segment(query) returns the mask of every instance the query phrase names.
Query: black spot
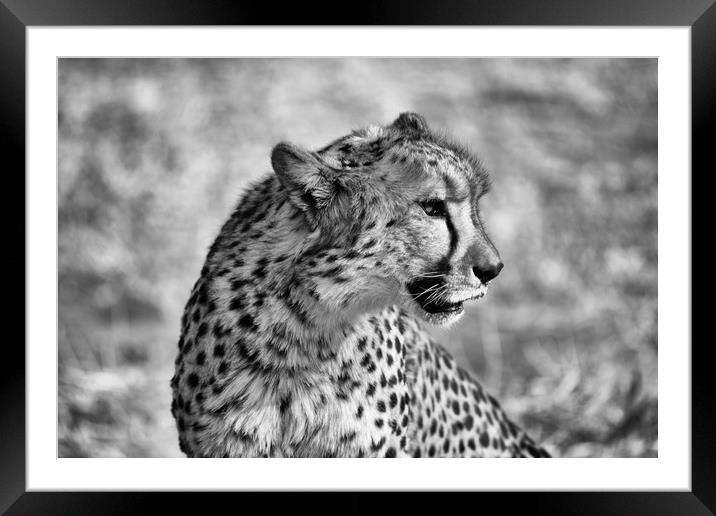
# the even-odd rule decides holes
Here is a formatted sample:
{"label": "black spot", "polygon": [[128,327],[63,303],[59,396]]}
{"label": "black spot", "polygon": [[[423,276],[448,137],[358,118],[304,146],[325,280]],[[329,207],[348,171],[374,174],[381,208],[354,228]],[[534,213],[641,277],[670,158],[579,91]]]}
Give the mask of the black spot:
{"label": "black spot", "polygon": [[242,310],[244,308],[244,304],[242,299],[238,296],[233,298],[232,299],[229,304],[229,310],[238,311]]}
{"label": "black spot", "polygon": [[226,370],[228,366],[227,362],[226,361],[222,361],[219,366],[218,370],[218,374],[223,374]]}
{"label": "black spot", "polygon": [[485,448],[489,446],[490,440],[487,432],[482,431],[479,440],[481,446]]}
{"label": "black spot", "polygon": [[468,441],[468,447],[473,450],[477,449],[476,448],[476,444],[473,438],[470,438]]}
{"label": "black spot", "polygon": [[257,327],[252,316],[249,314],[245,314],[240,318],[238,322],[239,326],[248,330],[255,331]]}
{"label": "black spot", "polygon": [[396,451],[394,447],[390,447],[386,450],[385,457],[389,458],[393,458],[396,457]]}
{"label": "black spot", "polygon": [[225,353],[225,348],[223,344],[217,344],[214,346],[214,350],[213,352],[215,357],[223,357]]}
{"label": "black spot", "polygon": [[390,408],[394,408],[397,404],[398,400],[397,395],[394,391],[390,396],[389,401]]}
{"label": "black spot", "polygon": [[206,355],[204,351],[202,351],[198,353],[196,357],[196,363],[199,365],[204,365],[206,357]]}
{"label": "black spot", "polygon": [[489,401],[494,407],[499,408],[500,408],[500,405],[498,401],[492,396],[488,394],[487,397]]}
{"label": "black spot", "polygon": [[380,400],[377,403],[377,407],[378,411],[383,412],[387,411],[386,410],[386,406],[384,401]]}
{"label": "black spot", "polygon": [[197,331],[197,337],[203,337],[208,331],[208,326],[206,322],[202,322]]}
{"label": "black spot", "polygon": [[281,414],[285,413],[287,409],[288,409],[290,405],[292,400],[292,396],[290,392],[287,395],[283,397],[280,401],[279,409]]}
{"label": "black spot", "polygon": [[467,430],[471,430],[474,422],[473,418],[471,415],[467,415],[464,419],[464,425]]}
{"label": "black spot", "polygon": [[453,412],[457,415],[459,415],[460,411],[460,406],[458,402],[459,401],[453,401],[452,406]]}
{"label": "black spot", "polygon": [[421,456],[421,451],[419,447],[415,447],[417,448],[415,449],[412,456],[415,458],[420,458]]}
{"label": "black spot", "polygon": [[366,391],[366,395],[369,397],[371,397],[375,394],[376,388],[376,384],[374,383],[370,383]]}
{"label": "black spot", "polygon": [[364,409],[362,405],[360,405],[357,410],[356,415],[356,416],[359,420],[362,416],[363,412]]}
{"label": "black spot", "polygon": [[191,388],[195,388],[198,384],[199,383],[199,379],[196,373],[192,373],[188,375],[187,381],[187,385]]}
{"label": "black spot", "polygon": [[448,452],[450,447],[450,443],[449,439],[447,439],[444,441],[443,448],[443,452],[446,453]]}
{"label": "black spot", "polygon": [[[245,286],[250,283],[247,280],[239,278],[238,278],[231,281],[231,290],[235,291],[239,290]],[[239,299],[238,296],[237,298],[233,298],[235,299]]]}
{"label": "black spot", "polygon": [[393,431],[396,435],[400,435],[402,432],[402,428],[399,427],[397,420],[393,419],[391,419],[389,423],[389,425]]}
{"label": "black spot", "polygon": [[483,395],[482,391],[478,389],[475,389],[471,392],[473,392],[473,397],[474,397],[476,401],[480,402],[481,401],[485,401],[484,395]]}
{"label": "black spot", "polygon": [[213,334],[215,338],[219,339],[226,335],[230,333],[230,329],[225,329],[218,323],[213,326],[212,333]]}
{"label": "black spot", "polygon": [[508,438],[508,431],[507,427],[503,421],[500,421],[499,425],[500,427],[501,433],[504,438]]}
{"label": "black spot", "polygon": [[398,318],[397,321],[398,330],[402,336],[405,332],[405,328],[404,323],[402,318]]}
{"label": "black spot", "polygon": [[345,434],[340,437],[340,442],[342,443],[346,443],[350,442],[354,440],[356,436],[356,432],[355,431],[351,431],[351,432]]}
{"label": "black spot", "polygon": [[428,455],[431,457],[435,457],[436,450],[434,445],[431,445],[428,451]]}
{"label": "black spot", "polygon": [[371,446],[371,450],[375,452],[381,449],[385,443],[386,438],[382,437],[378,442],[372,441]]}

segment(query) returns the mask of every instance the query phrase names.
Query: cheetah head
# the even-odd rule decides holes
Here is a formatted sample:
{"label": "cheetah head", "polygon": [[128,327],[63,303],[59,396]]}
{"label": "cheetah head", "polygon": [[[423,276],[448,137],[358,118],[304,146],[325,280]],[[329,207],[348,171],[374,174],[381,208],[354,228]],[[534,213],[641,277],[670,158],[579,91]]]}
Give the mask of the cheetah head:
{"label": "cheetah head", "polygon": [[332,300],[333,305],[375,310],[380,304],[400,304],[432,324],[445,325],[456,321],[464,312],[464,302],[485,296],[488,285],[499,273],[503,266],[498,252],[488,236],[479,212],[479,200],[489,189],[489,176],[480,163],[466,148],[431,130],[422,116],[404,112],[390,125],[364,127],[313,153],[291,144],[281,143],[272,152],[272,164],[292,203],[301,210],[311,231],[311,267],[307,266],[306,274],[312,274],[322,298]]}

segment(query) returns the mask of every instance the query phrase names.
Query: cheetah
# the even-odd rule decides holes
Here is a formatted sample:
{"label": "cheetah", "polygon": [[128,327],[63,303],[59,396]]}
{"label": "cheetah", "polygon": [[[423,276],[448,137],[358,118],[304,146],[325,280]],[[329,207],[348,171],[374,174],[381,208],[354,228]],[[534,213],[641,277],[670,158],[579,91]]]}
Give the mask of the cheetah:
{"label": "cheetah", "polygon": [[481,220],[478,204],[491,185],[487,171],[467,148],[431,128],[421,115],[404,112],[390,125],[361,128],[314,152],[290,143],[278,143],[270,153],[273,173],[247,190],[214,242],[184,311],[173,377],[171,411],[177,423],[180,449],[189,457],[549,457],[548,453],[507,417],[496,400],[425,331],[426,324],[447,326],[464,314],[464,302],[482,297],[504,265]]}

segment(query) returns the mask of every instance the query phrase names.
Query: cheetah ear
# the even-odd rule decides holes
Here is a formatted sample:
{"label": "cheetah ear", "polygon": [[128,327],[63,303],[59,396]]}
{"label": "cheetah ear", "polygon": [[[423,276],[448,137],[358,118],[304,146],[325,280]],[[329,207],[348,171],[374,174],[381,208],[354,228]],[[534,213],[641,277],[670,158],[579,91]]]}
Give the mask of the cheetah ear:
{"label": "cheetah ear", "polygon": [[404,131],[414,133],[425,133],[429,131],[427,122],[424,117],[416,113],[409,112],[405,112],[400,114],[398,118],[393,122],[393,126]]}
{"label": "cheetah ear", "polygon": [[320,211],[329,205],[334,195],[335,172],[315,154],[290,143],[283,142],[276,145],[272,150],[271,157],[272,166],[281,183],[287,191],[293,204],[303,211],[308,217],[310,222],[314,223]]}

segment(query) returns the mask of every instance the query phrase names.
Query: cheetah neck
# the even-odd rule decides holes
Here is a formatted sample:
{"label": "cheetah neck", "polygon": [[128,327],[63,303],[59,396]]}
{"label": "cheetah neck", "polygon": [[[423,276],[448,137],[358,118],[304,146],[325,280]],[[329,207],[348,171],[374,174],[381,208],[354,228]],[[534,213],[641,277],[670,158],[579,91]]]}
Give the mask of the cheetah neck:
{"label": "cheetah neck", "polygon": [[203,274],[211,298],[216,300],[221,327],[238,329],[250,350],[266,357],[266,362],[288,363],[291,367],[308,366],[319,355],[334,352],[363,320],[391,305],[382,298],[372,299],[364,296],[356,303],[355,282],[346,279],[350,266],[356,266],[356,259],[350,258],[350,247],[345,247],[347,238],[338,238],[337,242],[326,242],[320,233],[308,226],[301,212],[290,203],[279,182],[273,177],[266,180],[249,192],[239,205],[212,247]]}

